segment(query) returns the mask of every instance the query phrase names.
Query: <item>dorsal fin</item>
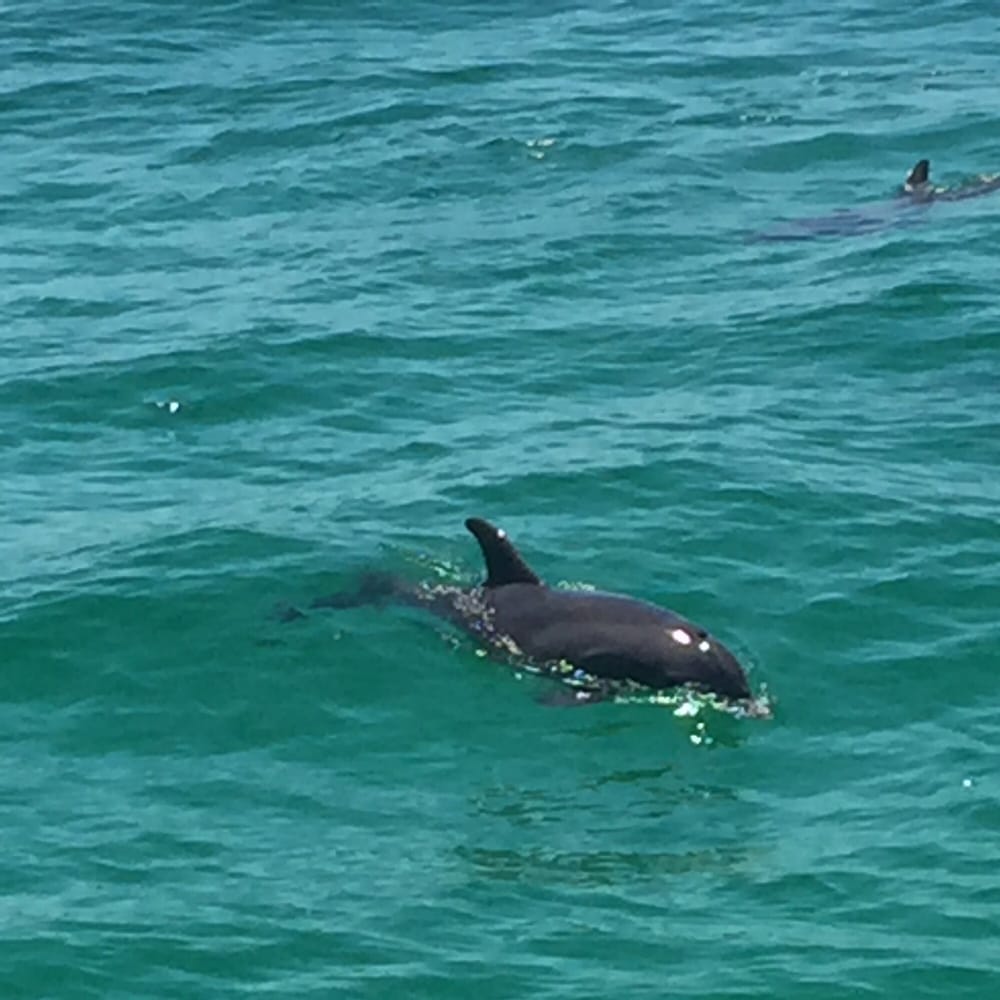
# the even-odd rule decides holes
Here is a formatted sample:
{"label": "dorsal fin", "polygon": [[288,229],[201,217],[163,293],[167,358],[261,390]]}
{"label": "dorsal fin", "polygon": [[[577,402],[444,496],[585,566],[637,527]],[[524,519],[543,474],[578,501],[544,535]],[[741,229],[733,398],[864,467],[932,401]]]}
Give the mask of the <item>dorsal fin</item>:
{"label": "dorsal fin", "polygon": [[541,584],[541,580],[528,566],[507,537],[505,532],[481,518],[470,518],[465,521],[466,528],[477,538],[487,567],[487,577],[484,586],[490,589],[514,583]]}
{"label": "dorsal fin", "polygon": [[907,190],[911,190],[929,182],[929,160],[923,159],[915,164],[906,179],[903,187]]}

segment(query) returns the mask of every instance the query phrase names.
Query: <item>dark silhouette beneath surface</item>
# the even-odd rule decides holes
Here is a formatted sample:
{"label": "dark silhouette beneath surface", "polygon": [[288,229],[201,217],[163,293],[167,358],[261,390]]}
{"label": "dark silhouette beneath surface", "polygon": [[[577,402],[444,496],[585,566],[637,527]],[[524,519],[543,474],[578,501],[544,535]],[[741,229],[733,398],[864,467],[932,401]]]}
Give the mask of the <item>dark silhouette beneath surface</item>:
{"label": "dark silhouette beneath surface", "polygon": [[828,237],[854,236],[912,225],[922,220],[927,209],[935,202],[952,202],[983,196],[1000,189],[1000,175],[979,175],[961,184],[951,187],[935,186],[930,182],[930,161],[922,158],[911,170],[895,197],[889,201],[873,203],[860,209],[840,209],[828,215],[804,218],[781,223],[770,229],[758,232],[749,237],[749,242],[797,241]]}

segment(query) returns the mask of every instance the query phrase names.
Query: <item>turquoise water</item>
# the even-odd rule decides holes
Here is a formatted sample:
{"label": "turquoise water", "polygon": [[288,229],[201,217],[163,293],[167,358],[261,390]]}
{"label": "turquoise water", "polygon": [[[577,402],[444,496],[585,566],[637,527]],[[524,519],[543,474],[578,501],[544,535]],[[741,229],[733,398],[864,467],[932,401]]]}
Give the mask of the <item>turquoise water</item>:
{"label": "turquoise water", "polygon": [[[884,204],[921,156],[943,184],[1000,168],[994,9],[987,3],[735,4],[4,4],[0,55],[3,232],[0,304],[0,651],[1,816],[0,970],[5,998],[356,997],[362,998],[993,997],[1000,994],[998,708],[1000,442],[996,254],[1000,196],[930,206],[914,224],[842,239],[762,244],[746,237],[796,218]],[[410,611],[360,608],[281,625],[272,609],[344,586],[371,565],[421,578],[478,579],[479,554],[461,522],[474,513],[500,522],[546,579],[620,590],[663,603],[705,624],[737,652],[777,707],[771,722],[641,703],[559,709],[540,704],[541,682],[481,658],[473,645]]]}

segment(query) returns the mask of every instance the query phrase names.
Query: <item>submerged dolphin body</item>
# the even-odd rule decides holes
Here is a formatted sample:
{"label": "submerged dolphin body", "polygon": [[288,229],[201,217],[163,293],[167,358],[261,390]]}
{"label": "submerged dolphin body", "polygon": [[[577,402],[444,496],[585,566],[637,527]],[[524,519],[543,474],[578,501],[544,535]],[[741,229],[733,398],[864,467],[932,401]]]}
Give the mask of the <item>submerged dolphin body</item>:
{"label": "submerged dolphin body", "polygon": [[795,241],[808,240],[830,236],[855,236],[916,224],[923,216],[923,212],[934,202],[953,202],[982,196],[1000,189],[1000,175],[979,175],[964,183],[953,187],[934,186],[930,181],[930,160],[922,159],[914,166],[901,186],[896,197],[890,201],[874,203],[861,209],[842,209],[828,215],[792,220],[751,236],[750,242]]}
{"label": "submerged dolphin body", "polygon": [[664,608],[629,597],[606,593],[557,589],[546,586],[529,567],[502,530],[482,519],[470,518],[465,525],[479,543],[487,569],[486,581],[472,589],[448,585],[409,584],[390,577],[369,576],[355,594],[339,594],[317,600],[312,607],[342,607],[391,599],[424,608],[471,633],[496,653],[528,661],[544,673],[563,678],[571,676],[580,691],[580,700],[596,700],[590,696],[603,697],[608,683],[621,682],[661,691],[685,684],[738,701],[752,699],[747,676],[731,652],[704,629]]}

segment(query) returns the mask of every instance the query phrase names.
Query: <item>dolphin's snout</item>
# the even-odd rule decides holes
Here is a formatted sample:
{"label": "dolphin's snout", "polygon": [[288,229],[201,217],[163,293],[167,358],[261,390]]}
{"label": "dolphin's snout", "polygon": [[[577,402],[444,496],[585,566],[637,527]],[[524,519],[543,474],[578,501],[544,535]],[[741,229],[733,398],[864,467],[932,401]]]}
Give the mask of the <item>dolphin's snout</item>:
{"label": "dolphin's snout", "polygon": [[713,687],[720,693],[727,697],[735,699],[751,699],[752,693],[746,673],[736,657],[723,645],[716,643],[714,651],[715,665],[715,675]]}

